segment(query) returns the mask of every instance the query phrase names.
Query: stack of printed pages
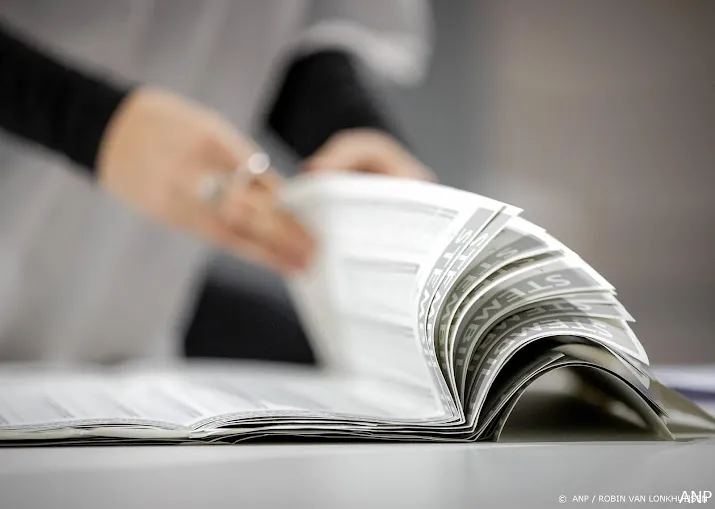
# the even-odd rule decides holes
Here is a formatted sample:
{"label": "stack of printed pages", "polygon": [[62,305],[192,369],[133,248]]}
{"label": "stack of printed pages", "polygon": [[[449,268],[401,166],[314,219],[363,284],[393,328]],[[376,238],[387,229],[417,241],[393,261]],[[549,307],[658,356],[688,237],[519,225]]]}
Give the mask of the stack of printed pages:
{"label": "stack of printed pages", "polygon": [[[259,438],[360,439],[402,441],[466,441],[503,439],[513,419],[523,431],[553,412],[555,400],[574,402],[614,418],[614,434],[637,429],[645,436],[666,440],[707,435],[715,431],[715,419],[682,396],[659,383],[649,370],[647,353],[629,326],[633,319],[617,299],[615,289],[585,261],[539,227],[520,217],[520,209],[485,197],[441,185],[377,176],[339,174],[299,177],[285,187],[283,201],[317,237],[320,252],[309,270],[287,281],[292,299],[320,361],[315,369],[256,363],[136,363],[111,367],[57,367],[10,365],[0,368],[0,440],[1,444],[106,441],[236,442]],[[581,422],[575,413],[566,412],[566,428]],[[558,385],[537,383],[557,374]]]}

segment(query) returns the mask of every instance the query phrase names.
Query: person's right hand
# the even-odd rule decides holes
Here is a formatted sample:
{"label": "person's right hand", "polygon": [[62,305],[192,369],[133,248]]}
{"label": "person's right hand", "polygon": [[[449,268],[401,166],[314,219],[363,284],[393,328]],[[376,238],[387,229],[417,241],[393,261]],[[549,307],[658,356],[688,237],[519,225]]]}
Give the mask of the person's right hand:
{"label": "person's right hand", "polygon": [[260,150],[215,113],[183,98],[168,92],[141,87],[125,99],[110,121],[101,144],[97,164],[100,183],[123,201],[165,223],[202,237],[234,253],[260,262],[282,272],[290,272],[302,269],[309,263],[313,248],[313,240],[294,218],[278,206],[276,192],[280,178],[270,170],[243,184],[228,185],[218,204],[206,203],[199,198],[199,188],[207,177],[221,172],[230,175],[244,167],[249,158]]}

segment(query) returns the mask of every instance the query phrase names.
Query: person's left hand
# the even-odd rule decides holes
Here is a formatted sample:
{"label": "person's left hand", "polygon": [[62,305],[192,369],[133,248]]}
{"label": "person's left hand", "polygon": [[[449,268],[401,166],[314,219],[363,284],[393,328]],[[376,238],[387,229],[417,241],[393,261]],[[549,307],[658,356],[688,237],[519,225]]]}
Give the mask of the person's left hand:
{"label": "person's left hand", "polygon": [[396,139],[385,133],[376,130],[366,129],[348,129],[335,134],[304,163],[302,170],[312,172],[343,170],[387,175],[422,180],[436,181],[433,173],[411,155]]}

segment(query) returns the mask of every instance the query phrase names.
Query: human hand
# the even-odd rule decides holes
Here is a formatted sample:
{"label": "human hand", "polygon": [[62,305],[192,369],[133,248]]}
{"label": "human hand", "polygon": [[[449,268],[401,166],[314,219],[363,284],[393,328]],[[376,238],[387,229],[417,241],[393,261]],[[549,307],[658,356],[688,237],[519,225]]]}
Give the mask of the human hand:
{"label": "human hand", "polygon": [[[290,272],[304,268],[309,262],[313,248],[313,240],[298,222],[278,205],[276,191],[281,182],[277,174],[268,170],[249,180],[243,179],[228,180],[240,170],[245,170],[248,160],[260,151],[251,140],[242,136],[227,122],[215,113],[174,94],[156,89],[142,88],[132,93],[119,108],[109,123],[101,144],[97,165],[100,183],[121,200],[165,223],[204,238],[238,255],[253,259],[281,272]],[[218,200],[208,203],[200,198],[200,189],[208,183],[226,181]]]}
{"label": "human hand", "polygon": [[433,173],[413,157],[398,141],[388,134],[376,130],[366,129],[347,129],[334,135],[305,162],[302,169],[310,172],[342,170],[381,174],[414,179],[436,181]]}

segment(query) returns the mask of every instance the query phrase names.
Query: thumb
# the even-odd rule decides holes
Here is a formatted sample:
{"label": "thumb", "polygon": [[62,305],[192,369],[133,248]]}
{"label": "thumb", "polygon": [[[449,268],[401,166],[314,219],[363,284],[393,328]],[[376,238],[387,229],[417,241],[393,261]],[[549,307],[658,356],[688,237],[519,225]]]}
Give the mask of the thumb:
{"label": "thumb", "polygon": [[348,170],[352,169],[352,165],[347,164],[336,158],[319,156],[314,156],[304,161],[300,167],[300,171],[305,172],[322,172],[333,171]]}

